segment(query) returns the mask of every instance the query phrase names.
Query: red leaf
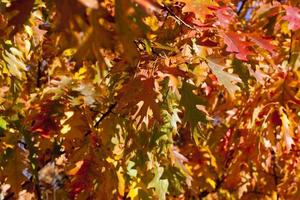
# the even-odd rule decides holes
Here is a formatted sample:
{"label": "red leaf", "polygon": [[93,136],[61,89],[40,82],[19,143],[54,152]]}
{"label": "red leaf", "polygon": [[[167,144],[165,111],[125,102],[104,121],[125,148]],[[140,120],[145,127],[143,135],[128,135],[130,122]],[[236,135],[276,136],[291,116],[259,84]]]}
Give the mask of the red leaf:
{"label": "red leaf", "polygon": [[290,29],[294,31],[300,28],[300,9],[295,7],[288,6],[284,9],[286,9],[286,15],[281,19],[287,20],[289,23],[289,27],[288,25],[289,29]]}
{"label": "red leaf", "polygon": [[45,100],[47,101],[41,102],[35,109],[37,110],[32,110],[32,115],[28,117],[28,121],[32,122],[30,129],[33,132],[39,133],[42,137],[46,138],[50,138],[52,136],[57,133],[59,133],[59,124],[58,122],[61,109],[62,111],[62,106],[63,105],[56,101]]}
{"label": "red leaf", "polygon": [[212,33],[208,31],[204,31],[202,35],[200,35],[202,36],[198,38],[197,43],[202,46],[214,47],[218,45],[219,44],[211,39],[211,37],[212,39],[215,35]]}
{"label": "red leaf", "polygon": [[83,163],[80,168],[76,174],[75,180],[71,183],[71,188],[70,195],[73,200],[77,194],[86,189],[90,190],[92,187],[93,186],[89,177],[88,174],[89,171],[91,166],[91,161],[87,159],[83,161]]}
{"label": "red leaf", "polygon": [[271,41],[267,39],[262,38],[260,35],[256,34],[250,34],[252,35],[248,35],[249,39],[258,46],[268,51],[273,55],[275,54],[274,50],[277,48],[272,44],[271,45]]}
{"label": "red leaf", "polygon": [[40,113],[33,117],[34,121],[34,125],[30,128],[31,131],[40,133],[42,137],[49,138],[50,138],[51,133],[56,132],[59,130],[58,126],[52,116],[47,115],[47,113]]}
{"label": "red leaf", "polygon": [[218,9],[217,9],[216,13],[216,17],[219,19],[216,21],[216,24],[221,26],[222,27],[227,28],[229,24],[233,21],[235,14],[231,9],[232,8],[226,7],[222,7]]}
{"label": "red leaf", "polygon": [[236,57],[241,60],[248,61],[247,55],[252,55],[253,52],[247,49],[251,45],[251,43],[244,41],[242,41],[242,38],[236,33],[232,32],[229,32],[225,33],[221,33],[221,35],[224,39],[224,41],[227,46],[226,51],[236,53]]}

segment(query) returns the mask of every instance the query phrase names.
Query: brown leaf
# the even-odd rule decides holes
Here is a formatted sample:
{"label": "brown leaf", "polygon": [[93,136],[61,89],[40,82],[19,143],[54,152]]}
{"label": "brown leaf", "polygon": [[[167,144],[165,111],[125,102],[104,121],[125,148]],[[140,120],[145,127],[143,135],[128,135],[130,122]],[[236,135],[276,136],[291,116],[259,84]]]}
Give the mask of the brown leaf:
{"label": "brown leaf", "polygon": [[16,0],[12,2],[11,6],[6,9],[6,13],[7,11],[11,16],[8,21],[8,24],[14,26],[14,30],[13,30],[12,34],[16,33],[23,25],[29,17],[34,5],[34,0],[25,0],[27,1],[21,0]]}
{"label": "brown leaf", "polygon": [[[150,125],[152,124],[148,109],[152,110],[152,119],[156,121],[160,121],[161,120],[159,103],[158,105],[157,100],[157,93],[154,91],[155,87],[155,78],[146,78],[141,76],[132,80],[124,86],[121,90],[118,98],[120,103],[116,106],[117,110],[121,111],[126,108],[135,108],[133,116],[136,120],[138,117],[138,127],[144,119],[146,120],[150,120]],[[134,107],[138,107],[137,109]],[[145,124],[148,125],[148,123]]]}
{"label": "brown leaf", "polygon": [[24,171],[27,167],[26,162],[27,159],[24,152],[17,146],[13,147],[15,148],[7,148],[5,152],[5,160],[0,160],[2,168],[0,171],[0,177],[7,177],[7,183],[11,185],[11,191],[12,193],[13,191],[15,198],[18,194],[22,189],[22,183],[26,180],[27,180],[25,176],[24,175]]}

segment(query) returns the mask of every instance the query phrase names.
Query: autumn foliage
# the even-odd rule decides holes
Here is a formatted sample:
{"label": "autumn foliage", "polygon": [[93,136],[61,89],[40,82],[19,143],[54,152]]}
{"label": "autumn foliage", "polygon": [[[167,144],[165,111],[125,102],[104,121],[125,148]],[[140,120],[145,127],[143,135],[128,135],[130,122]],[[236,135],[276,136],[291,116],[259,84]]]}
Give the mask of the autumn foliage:
{"label": "autumn foliage", "polygon": [[77,199],[81,200],[140,199],[178,199],[182,200],[199,199],[300,199],[300,15],[300,2],[295,0],[110,0],[0,0],[0,199]]}

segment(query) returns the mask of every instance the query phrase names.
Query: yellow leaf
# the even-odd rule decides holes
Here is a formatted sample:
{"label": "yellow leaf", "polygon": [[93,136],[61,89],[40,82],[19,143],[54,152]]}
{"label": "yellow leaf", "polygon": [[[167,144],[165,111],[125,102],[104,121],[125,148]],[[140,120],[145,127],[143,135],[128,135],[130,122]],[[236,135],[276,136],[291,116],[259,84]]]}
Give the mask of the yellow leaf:
{"label": "yellow leaf", "polygon": [[150,27],[152,31],[154,31],[158,30],[159,26],[158,25],[158,21],[156,17],[154,16],[149,16],[144,19],[145,24],[146,24]]}
{"label": "yellow leaf", "polygon": [[281,129],[281,133],[285,143],[285,145],[288,151],[292,148],[291,147],[294,143],[293,137],[294,133],[293,132],[293,128],[291,123],[288,117],[283,110],[285,108],[281,107],[279,111],[280,111],[280,116],[282,123]]}
{"label": "yellow leaf", "polygon": [[216,186],[216,182],[212,179],[210,178],[206,178],[206,182],[210,185],[211,185],[214,190]]}
{"label": "yellow leaf", "polygon": [[85,75],[85,74],[87,71],[86,67],[81,67],[78,72],[75,73],[74,78],[80,80],[84,79]]}
{"label": "yellow leaf", "polygon": [[25,52],[24,52],[26,56],[29,54],[31,46],[31,44],[29,40],[26,40],[24,41],[25,49],[24,48]]}
{"label": "yellow leaf", "polygon": [[106,160],[107,162],[113,164],[115,167],[117,165],[117,161],[116,161],[110,157],[107,157]]}
{"label": "yellow leaf", "polygon": [[61,128],[61,133],[64,134],[68,133],[71,129],[70,125],[68,124],[65,125],[64,124],[62,130]]}
{"label": "yellow leaf", "polygon": [[24,25],[24,28],[27,34],[31,37],[32,37],[33,33],[33,32],[30,26],[26,25]]}
{"label": "yellow leaf", "polygon": [[127,196],[131,198],[129,199],[135,199],[137,197],[138,193],[138,188],[133,188],[132,190],[131,188]]}
{"label": "yellow leaf", "polygon": [[285,34],[289,34],[290,32],[289,28],[288,27],[289,24],[288,21],[286,21],[282,23],[281,26],[281,32]]}
{"label": "yellow leaf", "polygon": [[237,75],[229,73],[223,70],[224,67],[216,62],[216,61],[211,59],[207,59],[208,66],[209,66],[212,72],[217,78],[219,83],[223,85],[227,90],[232,98],[234,99],[235,97],[235,93],[236,91],[240,91],[240,87],[235,84],[238,83],[242,83],[242,81]]}
{"label": "yellow leaf", "polygon": [[63,56],[71,56],[75,54],[76,50],[75,48],[70,48],[63,51]]}
{"label": "yellow leaf", "polygon": [[195,84],[197,87],[200,86],[200,85],[206,78],[208,74],[208,67],[205,65],[199,65],[195,67],[193,71],[195,82]]}
{"label": "yellow leaf", "polygon": [[15,76],[20,79],[22,78],[22,71],[24,71],[26,67],[26,65],[19,59],[14,55],[10,53],[7,51],[5,51],[4,55],[3,53],[3,58],[7,64],[8,69],[11,75]]}
{"label": "yellow leaf", "polygon": [[75,166],[76,164],[76,166],[67,172],[67,174],[73,176],[71,175],[76,175],[79,170],[81,167],[84,161],[82,160],[77,162],[76,162]]}
{"label": "yellow leaf", "polygon": [[118,191],[121,196],[124,196],[125,190],[125,181],[123,172],[122,168],[119,168],[118,172],[117,170],[118,184]]}

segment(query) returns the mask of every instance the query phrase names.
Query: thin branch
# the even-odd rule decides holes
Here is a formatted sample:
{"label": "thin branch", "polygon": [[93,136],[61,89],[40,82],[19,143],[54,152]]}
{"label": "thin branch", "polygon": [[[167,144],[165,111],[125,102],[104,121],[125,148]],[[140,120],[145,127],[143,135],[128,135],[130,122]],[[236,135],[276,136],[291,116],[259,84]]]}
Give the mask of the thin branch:
{"label": "thin branch", "polygon": [[273,149],[271,149],[271,155],[272,169],[272,173],[274,180],[276,195],[276,200],[280,199],[279,198],[277,186],[278,186],[278,176],[276,170],[277,164],[276,159],[276,155]]}
{"label": "thin branch", "polygon": [[46,60],[43,60],[39,62],[37,68],[37,72],[36,72],[37,74],[36,87],[39,88],[41,87],[41,79],[43,75],[43,71],[44,71],[47,65],[48,64]]}
{"label": "thin branch", "polygon": [[111,113],[112,113],[112,110],[116,107],[117,103],[116,102],[112,104],[111,104],[106,112],[104,113],[103,114],[99,119],[100,120],[96,120],[98,121],[94,124],[94,128],[97,128],[101,122],[102,121]]}
{"label": "thin branch", "polygon": [[240,7],[237,11],[237,15],[240,15],[242,10],[243,10],[244,7],[247,1],[248,0],[242,0],[241,2],[241,6]]}
{"label": "thin branch", "polygon": [[184,21],[172,11],[169,7],[164,4],[163,3],[162,9],[166,11],[177,20],[182,24],[189,28],[193,30],[197,30],[198,32],[198,29],[197,29]]}
{"label": "thin branch", "polygon": [[37,81],[36,79],[37,83],[36,81],[36,87],[39,88],[40,88],[40,84],[41,74],[41,62],[39,62],[37,68]]}
{"label": "thin branch", "polygon": [[[116,102],[112,104],[108,107],[108,108],[106,112],[102,114],[102,116],[97,120],[93,126],[95,128],[97,128],[102,121],[108,116],[112,113],[113,109],[116,107],[117,103]],[[88,130],[85,134],[84,136],[86,136],[90,134],[91,132],[91,130]]]}

